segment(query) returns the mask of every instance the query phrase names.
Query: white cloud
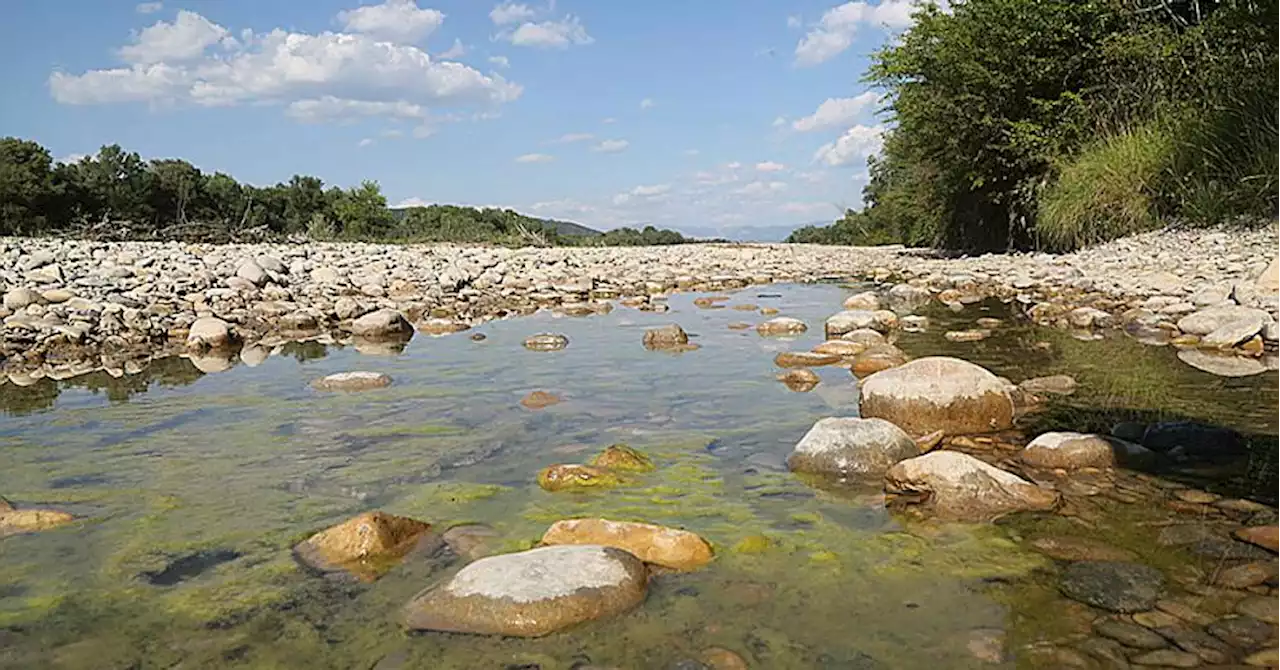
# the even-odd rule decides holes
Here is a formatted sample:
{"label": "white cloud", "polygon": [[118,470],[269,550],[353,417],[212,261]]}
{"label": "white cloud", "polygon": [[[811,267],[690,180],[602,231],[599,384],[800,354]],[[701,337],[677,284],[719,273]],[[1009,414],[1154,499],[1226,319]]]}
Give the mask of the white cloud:
{"label": "white cloud", "polygon": [[827,10],[817,24],[810,29],[797,45],[795,51],[795,61],[797,65],[806,66],[820,64],[843,52],[852,45],[859,24],[881,25],[893,28],[901,28],[910,24],[910,15],[916,0],[883,0],[878,4],[873,5],[862,1],[848,2]]}
{"label": "white cloud", "polygon": [[389,129],[382,132],[381,136],[385,138],[398,138],[403,137],[403,131],[396,129]]}
{"label": "white cloud", "polygon": [[455,38],[453,45],[448,49],[440,53],[438,57],[442,59],[457,59],[466,55],[467,49],[460,39]]}
{"label": "white cloud", "polygon": [[524,22],[514,30],[500,34],[499,38],[504,39],[516,46],[543,48],[565,49],[572,45],[586,45],[594,42],[594,38],[590,37],[577,17],[570,15],[560,20],[550,20],[536,23],[532,22]]}
{"label": "white cloud", "polygon": [[368,146],[374,143],[375,140],[371,138],[363,138],[358,142],[357,147],[362,148]]}
{"label": "white cloud", "polygon": [[753,196],[783,191],[787,189],[787,183],[780,181],[754,181],[748,183],[741,187],[734,190],[733,194]]}
{"label": "white cloud", "polygon": [[[284,104],[291,116],[309,120],[375,116],[423,119],[427,108],[502,104],[520,97],[523,88],[495,74],[487,75],[458,62],[435,60],[418,47],[379,40],[369,35],[325,32],[317,34],[297,33],[277,29],[263,34],[245,30],[238,39],[229,38],[229,31],[198,15],[184,11],[172,25],[162,21],[143,31],[132,45],[121,50],[133,63],[128,67],[87,71],[81,74],[53,72],[48,81],[54,99],[64,104],[93,104],[131,102],[225,106],[252,104]],[[207,47],[219,40],[227,53],[206,54]],[[434,129],[418,128],[414,136],[428,136]],[[189,36],[176,41],[175,33]]]}
{"label": "white cloud", "polygon": [[863,111],[876,103],[880,97],[874,92],[868,91],[857,96],[848,98],[829,98],[819,105],[813,114],[796,120],[791,125],[794,130],[801,132],[807,132],[825,130],[838,127],[846,127],[856,119]]}
{"label": "white cloud", "polygon": [[783,116],[778,116],[772,121],[772,126],[776,128],[784,126],[787,124],[787,119]]}
{"label": "white cloud", "polygon": [[823,182],[826,178],[826,173],[819,170],[815,170],[813,171],[807,171],[797,172],[796,176],[805,181],[811,183],[818,183]]}
{"label": "white cloud", "polygon": [[382,4],[362,6],[352,10],[345,10],[338,13],[337,19],[343,27],[349,31],[366,34],[379,39],[403,43],[415,43],[434,32],[444,21],[445,15],[438,10],[418,8],[415,0],[386,0]]}
{"label": "white cloud", "polygon": [[164,8],[162,2],[142,2],[135,6],[135,11],[140,14],[149,14],[157,12]]}
{"label": "white cloud", "polygon": [[498,67],[505,68],[509,67],[510,63],[508,58],[504,56],[492,56],[488,58],[488,62]]}
{"label": "white cloud", "polygon": [[834,142],[826,144],[819,148],[813,159],[834,167],[848,165],[860,159],[864,162],[867,157],[876,153],[880,148],[882,140],[883,126],[873,126],[855,125],[847,130],[841,137]]}
{"label": "white cloud", "polygon": [[173,23],[160,21],[144,29],[136,36],[134,43],[120,48],[117,52],[124,61],[137,65],[146,65],[169,62],[187,61],[202,57],[207,48],[228,38],[230,34],[225,28],[196,13],[181,9]]}
{"label": "white cloud", "polygon": [[739,162],[733,161],[735,162],[730,162],[725,164],[725,168],[729,170],[736,170],[740,168],[742,164]]}
{"label": "white cloud", "polygon": [[63,157],[54,159],[58,162],[66,164],[72,164],[79,163],[80,161],[93,155],[94,154],[70,153]]}
{"label": "white cloud", "polygon": [[392,208],[426,207],[435,204],[417,197],[411,197],[400,201],[394,205],[392,205]]}
{"label": "white cloud", "polygon": [[624,151],[629,147],[629,141],[622,139],[610,139],[602,141],[593,147],[593,151],[604,153],[616,153]]}
{"label": "white cloud", "polygon": [[535,16],[536,12],[527,5],[514,3],[507,1],[494,7],[489,14],[490,19],[494,24],[499,26],[519,23],[530,20]]}
{"label": "white cloud", "polygon": [[556,200],[537,202],[530,205],[529,209],[539,212],[545,212],[550,216],[561,216],[565,217],[590,213],[597,211],[597,207],[571,199],[560,199]]}
{"label": "white cloud", "polygon": [[552,141],[552,143],[563,144],[581,142],[590,140],[594,138],[594,135],[590,133],[567,133]]}
{"label": "white cloud", "polygon": [[657,104],[650,98],[644,98],[639,104],[640,109],[644,110],[652,108]]}
{"label": "white cloud", "polygon": [[694,179],[698,184],[706,186],[716,186],[731,183],[737,181],[738,177],[734,174],[718,173],[707,171],[699,171],[694,174]]}
{"label": "white cloud", "polygon": [[645,185],[637,186],[629,191],[617,194],[613,197],[612,201],[614,205],[622,205],[630,203],[636,200],[656,200],[664,198],[667,195],[671,188],[669,184],[657,184],[653,185]]}
{"label": "white cloud", "polygon": [[787,17],[786,22],[787,27],[791,29],[796,29],[802,27],[802,21],[800,17],[795,15],[791,15]]}
{"label": "white cloud", "polygon": [[762,172],[778,172],[786,169],[786,165],[771,161],[765,161],[755,164],[755,170]]}
{"label": "white cloud", "polygon": [[554,156],[538,153],[530,153],[519,156],[514,159],[516,163],[545,163],[554,161]]}

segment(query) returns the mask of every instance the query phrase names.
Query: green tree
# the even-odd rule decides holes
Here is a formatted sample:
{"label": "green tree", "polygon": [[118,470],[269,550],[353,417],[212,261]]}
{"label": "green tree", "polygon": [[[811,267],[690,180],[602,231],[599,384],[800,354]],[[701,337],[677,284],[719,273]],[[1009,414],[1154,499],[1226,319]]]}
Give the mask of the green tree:
{"label": "green tree", "polygon": [[46,213],[55,196],[51,157],[48,151],[36,142],[10,137],[0,138],[0,234],[31,234],[42,232],[47,226]]}
{"label": "green tree", "polygon": [[394,218],[387,208],[386,201],[377,182],[366,180],[360,186],[351,188],[345,191],[331,189],[328,195],[331,210],[339,229],[339,234],[345,238],[353,240],[376,240],[384,238],[393,228]]}

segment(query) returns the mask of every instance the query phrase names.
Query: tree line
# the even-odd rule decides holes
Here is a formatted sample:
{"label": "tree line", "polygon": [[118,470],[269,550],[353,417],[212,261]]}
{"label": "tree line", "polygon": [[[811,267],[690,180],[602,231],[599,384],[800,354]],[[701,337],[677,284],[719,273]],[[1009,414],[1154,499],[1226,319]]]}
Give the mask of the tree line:
{"label": "tree line", "polygon": [[672,230],[621,228],[602,233],[574,224],[532,217],[507,209],[438,205],[390,209],[376,181],[365,181],[351,188],[328,186],[315,176],[294,175],[288,182],[262,187],[242,183],[222,172],[206,173],[183,159],[147,160],[114,144],[102,147],[95,155],[68,162],[54,161],[46,148],[33,141],[8,136],[0,139],[0,235],[32,236],[51,235],[120,240],[259,241],[295,239],[376,242],[446,242],[594,246],[677,244],[691,241]]}
{"label": "tree line", "polygon": [[930,3],[916,10],[913,27],[876,54],[864,80],[883,91],[888,125],[882,150],[871,161],[861,211],[849,211],[832,226],[799,228],[789,241],[846,244],[904,243],[967,250],[1026,248],[1069,249],[1169,223],[1274,222],[1277,214],[1277,1],[1260,0],[953,0],[947,12]]}

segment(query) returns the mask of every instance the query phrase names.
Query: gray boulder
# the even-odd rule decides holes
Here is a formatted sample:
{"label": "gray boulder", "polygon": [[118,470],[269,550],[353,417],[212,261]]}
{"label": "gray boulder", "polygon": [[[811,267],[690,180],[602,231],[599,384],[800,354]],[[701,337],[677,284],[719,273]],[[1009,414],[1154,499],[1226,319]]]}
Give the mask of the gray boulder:
{"label": "gray boulder", "polygon": [[881,475],[895,463],[919,455],[919,448],[909,435],[893,424],[882,419],[832,418],[818,420],[796,445],[786,462],[791,471],[842,477],[857,475]]}

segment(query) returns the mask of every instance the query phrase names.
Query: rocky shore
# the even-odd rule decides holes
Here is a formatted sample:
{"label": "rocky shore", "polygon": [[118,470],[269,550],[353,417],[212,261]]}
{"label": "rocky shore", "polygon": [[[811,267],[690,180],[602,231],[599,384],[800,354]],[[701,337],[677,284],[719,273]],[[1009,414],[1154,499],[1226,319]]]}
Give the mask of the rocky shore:
{"label": "rocky shore", "polygon": [[275,344],[298,339],[328,339],[372,348],[394,346],[418,332],[434,336],[459,331],[484,321],[551,308],[570,314],[589,314],[612,309],[612,299],[643,310],[665,311],[664,295],[672,291],[725,290],[755,284],[867,278],[891,286],[888,296],[907,306],[935,300],[957,308],[992,296],[1018,303],[1035,321],[1080,331],[1083,337],[1104,328],[1119,327],[1145,343],[1180,346],[1185,362],[1218,374],[1239,375],[1273,370],[1277,328],[1277,230],[1201,230],[1148,233],[1067,255],[1016,254],[950,258],[900,247],[852,248],[801,245],[731,244],[633,248],[513,249],[446,245],[412,246],[352,244],[262,245],[212,245],[165,243],[108,243],[51,239],[0,238],[1,367],[14,383],[41,377],[64,378],[102,369],[120,376],[160,356],[187,354],[200,366],[216,368],[237,352],[247,361]]}

